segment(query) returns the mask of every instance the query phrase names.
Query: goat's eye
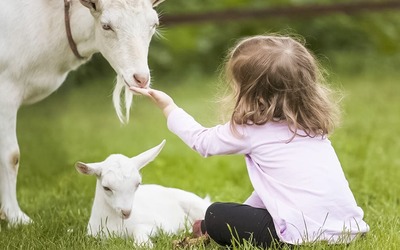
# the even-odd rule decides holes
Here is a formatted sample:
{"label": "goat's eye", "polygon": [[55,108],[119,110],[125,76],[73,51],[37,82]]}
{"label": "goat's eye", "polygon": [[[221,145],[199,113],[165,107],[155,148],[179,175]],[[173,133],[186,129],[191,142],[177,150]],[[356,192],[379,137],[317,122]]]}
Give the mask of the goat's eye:
{"label": "goat's eye", "polygon": [[111,189],[108,187],[104,186],[103,189],[108,192],[111,192]]}
{"label": "goat's eye", "polygon": [[105,30],[112,30],[112,27],[108,24],[102,24],[102,28]]}

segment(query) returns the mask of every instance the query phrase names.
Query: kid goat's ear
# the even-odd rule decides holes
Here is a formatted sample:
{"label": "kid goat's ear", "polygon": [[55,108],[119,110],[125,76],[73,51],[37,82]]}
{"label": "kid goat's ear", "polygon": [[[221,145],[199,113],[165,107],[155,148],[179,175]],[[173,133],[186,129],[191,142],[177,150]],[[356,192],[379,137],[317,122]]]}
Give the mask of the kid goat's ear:
{"label": "kid goat's ear", "polygon": [[139,170],[145,166],[150,162],[153,161],[160,152],[165,144],[166,140],[163,140],[160,144],[136,156],[131,158],[132,163],[136,166],[138,170]]}
{"label": "kid goat's ear", "polygon": [[81,162],[77,162],[75,165],[76,170],[80,173],[82,174],[89,175],[94,175],[99,176],[101,173],[101,168],[97,166],[96,168],[95,164],[88,164]]}

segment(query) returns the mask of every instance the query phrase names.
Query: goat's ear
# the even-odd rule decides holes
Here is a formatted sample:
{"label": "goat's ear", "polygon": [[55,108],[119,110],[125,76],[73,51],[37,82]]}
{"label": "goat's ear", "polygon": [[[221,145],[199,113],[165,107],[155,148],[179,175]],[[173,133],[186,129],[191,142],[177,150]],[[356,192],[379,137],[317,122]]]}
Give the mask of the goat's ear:
{"label": "goat's ear", "polygon": [[80,0],[80,3],[91,10],[92,11],[96,11],[98,8],[98,0]]}
{"label": "goat's ear", "polygon": [[165,144],[166,140],[163,140],[159,145],[148,150],[132,158],[131,159],[131,160],[136,167],[137,165],[138,170],[139,170],[145,166],[150,162],[154,160],[155,158],[160,152]]}
{"label": "goat's ear", "polygon": [[94,175],[99,176],[101,172],[99,167],[96,167],[95,164],[88,164],[80,162],[77,162],[75,165],[76,170],[80,173],[82,174],[89,175]]}
{"label": "goat's ear", "polygon": [[161,3],[165,1],[166,0],[151,0],[153,7],[155,7],[159,5]]}

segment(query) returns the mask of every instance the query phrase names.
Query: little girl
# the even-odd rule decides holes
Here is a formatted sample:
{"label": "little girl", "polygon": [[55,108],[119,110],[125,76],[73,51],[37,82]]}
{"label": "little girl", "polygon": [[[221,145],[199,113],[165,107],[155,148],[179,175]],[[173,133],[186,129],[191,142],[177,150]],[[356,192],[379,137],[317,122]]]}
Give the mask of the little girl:
{"label": "little girl", "polygon": [[214,155],[237,154],[244,154],[248,172],[254,191],[243,204],[231,203],[213,203],[207,210],[204,221],[195,223],[193,230],[197,235],[208,235],[218,244],[228,246],[232,244],[233,240],[240,242],[247,240],[258,246],[268,247],[277,242],[294,245],[322,241],[330,243],[349,243],[358,235],[366,233],[370,228],[363,220],[363,211],[357,204],[342,170],[341,165],[327,136],[332,133],[338,119],[338,107],[330,98],[330,91],[323,83],[321,73],[315,59],[302,43],[290,37],[272,36],[254,36],[240,41],[228,55],[225,72],[232,91],[234,106],[229,122],[209,128],[203,127],[188,114],[174,103],[173,99],[163,92],[151,89],[130,88],[135,92],[150,97],[163,112],[167,119],[168,128],[177,135],[190,147],[205,157]]}

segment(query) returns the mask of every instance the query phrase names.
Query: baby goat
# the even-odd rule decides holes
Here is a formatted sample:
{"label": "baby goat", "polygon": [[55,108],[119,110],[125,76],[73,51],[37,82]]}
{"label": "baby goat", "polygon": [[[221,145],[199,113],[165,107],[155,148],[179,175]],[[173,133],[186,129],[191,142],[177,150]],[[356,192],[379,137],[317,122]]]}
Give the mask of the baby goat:
{"label": "baby goat", "polygon": [[149,184],[145,185],[141,185],[141,177],[139,170],[154,159],[158,155],[165,143],[165,139],[161,144],[138,155],[132,158],[129,158],[119,154],[110,155],[105,161],[97,163],[87,163],[78,162],[75,166],[79,173],[90,175],[95,175],[97,179],[96,189],[94,201],[88,227],[88,235],[104,237],[114,236],[123,237],[132,237],[137,245],[145,244],[152,246],[150,237],[155,235],[160,228],[163,232],[175,234],[186,228],[188,222],[190,226],[196,220],[204,218],[205,212],[210,203],[209,199],[203,199],[192,193],[178,189]]}

